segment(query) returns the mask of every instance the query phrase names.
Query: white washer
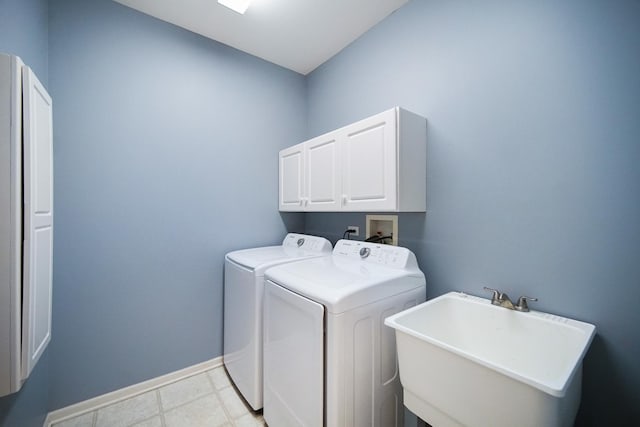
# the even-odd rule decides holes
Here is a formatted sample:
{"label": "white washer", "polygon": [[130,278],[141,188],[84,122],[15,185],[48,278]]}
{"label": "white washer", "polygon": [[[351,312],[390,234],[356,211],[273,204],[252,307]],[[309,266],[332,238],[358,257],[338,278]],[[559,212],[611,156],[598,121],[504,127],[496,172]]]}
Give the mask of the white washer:
{"label": "white washer", "polygon": [[321,237],[289,233],[284,239],[282,245],[241,250],[228,253],[225,257],[224,282],[224,364],[236,386],[254,410],[262,408],[263,399],[262,364],[262,350],[264,275],[266,269],[275,265],[321,256],[331,255],[331,242]]}
{"label": "white washer", "polygon": [[264,418],[268,425],[281,427],[294,426],[317,427],[375,426],[384,427],[403,425],[403,405],[397,364],[394,331],[382,323],[388,316],[425,301],[426,295],[425,277],[418,267],[414,254],[405,248],[340,239],[331,256],[271,267],[265,274],[264,318]]}

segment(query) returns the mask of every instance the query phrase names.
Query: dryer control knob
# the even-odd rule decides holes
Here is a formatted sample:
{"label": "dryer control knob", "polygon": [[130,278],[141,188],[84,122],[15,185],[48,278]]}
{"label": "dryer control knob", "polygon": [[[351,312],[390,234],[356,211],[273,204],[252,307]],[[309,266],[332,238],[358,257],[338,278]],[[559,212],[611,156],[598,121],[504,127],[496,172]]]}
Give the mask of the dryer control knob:
{"label": "dryer control knob", "polygon": [[368,248],[364,247],[366,248],[361,248],[359,252],[360,255],[363,259],[368,257],[369,256],[371,251],[370,248]]}
{"label": "dryer control knob", "polygon": [[303,238],[299,238],[297,241],[297,246],[299,247],[303,245],[305,241],[305,239]]}

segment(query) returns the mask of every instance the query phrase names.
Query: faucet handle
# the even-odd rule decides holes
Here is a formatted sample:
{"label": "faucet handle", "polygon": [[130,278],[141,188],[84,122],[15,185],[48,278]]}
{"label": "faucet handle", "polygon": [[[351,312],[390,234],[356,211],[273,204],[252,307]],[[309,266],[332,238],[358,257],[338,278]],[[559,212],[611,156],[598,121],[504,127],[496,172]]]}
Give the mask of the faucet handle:
{"label": "faucet handle", "polygon": [[483,288],[484,290],[492,292],[492,303],[501,299],[502,292],[496,289],[491,288],[484,286]]}
{"label": "faucet handle", "polygon": [[530,311],[528,306],[527,301],[538,301],[538,299],[533,297],[521,296],[518,300],[516,305],[513,307],[518,311],[524,312],[528,312]]}

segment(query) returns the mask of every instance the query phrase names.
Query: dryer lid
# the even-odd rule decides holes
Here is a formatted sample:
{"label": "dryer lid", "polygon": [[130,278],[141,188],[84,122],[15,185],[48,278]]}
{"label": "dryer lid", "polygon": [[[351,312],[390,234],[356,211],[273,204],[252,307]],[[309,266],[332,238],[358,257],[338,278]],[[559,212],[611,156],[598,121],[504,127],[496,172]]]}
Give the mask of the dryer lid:
{"label": "dryer lid", "polygon": [[227,259],[246,268],[254,270],[263,270],[271,266],[295,260],[303,259],[331,254],[331,243],[327,240],[321,237],[289,233],[283,241],[282,245],[247,249],[230,252],[226,255]]}

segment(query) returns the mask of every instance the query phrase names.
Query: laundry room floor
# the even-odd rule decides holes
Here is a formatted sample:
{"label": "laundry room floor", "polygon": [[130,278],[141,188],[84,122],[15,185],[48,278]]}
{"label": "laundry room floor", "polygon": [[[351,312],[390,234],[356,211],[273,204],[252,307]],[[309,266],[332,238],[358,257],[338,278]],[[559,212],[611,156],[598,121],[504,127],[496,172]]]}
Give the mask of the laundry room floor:
{"label": "laundry room floor", "polygon": [[52,427],[200,427],[259,427],[267,426],[261,414],[253,413],[233,386],[224,368],[220,366],[210,370],[152,390],[102,408],[53,424]]}

